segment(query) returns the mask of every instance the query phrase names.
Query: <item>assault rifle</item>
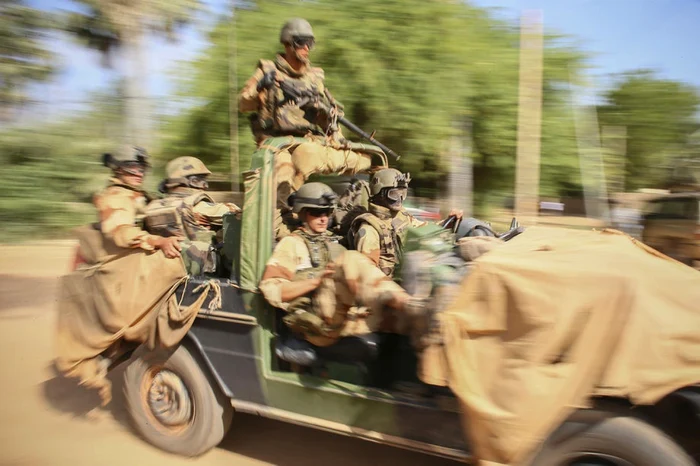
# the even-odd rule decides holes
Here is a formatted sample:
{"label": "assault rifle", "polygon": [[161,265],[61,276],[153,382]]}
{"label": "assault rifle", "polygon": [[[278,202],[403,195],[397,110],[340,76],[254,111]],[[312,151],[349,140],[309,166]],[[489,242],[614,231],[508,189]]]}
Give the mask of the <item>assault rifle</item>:
{"label": "assault rifle", "polygon": [[[301,91],[285,80],[279,81],[278,82],[284,94],[292,98],[299,108],[314,108],[322,111],[327,115],[331,115],[331,107],[322,100],[318,92],[314,88],[313,90]],[[392,150],[374,138],[374,132],[370,134],[366,132],[350,121],[343,116],[338,116],[337,121],[354,133],[370,142],[378,147],[387,154],[398,160],[401,157]]]}

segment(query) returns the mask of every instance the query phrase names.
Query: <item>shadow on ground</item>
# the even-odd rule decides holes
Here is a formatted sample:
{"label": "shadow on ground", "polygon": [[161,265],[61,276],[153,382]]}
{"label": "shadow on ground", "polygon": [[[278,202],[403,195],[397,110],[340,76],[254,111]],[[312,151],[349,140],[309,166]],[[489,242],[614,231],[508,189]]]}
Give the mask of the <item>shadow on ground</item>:
{"label": "shadow on ground", "polygon": [[112,400],[107,406],[103,407],[97,390],[86,388],[79,385],[77,379],[64,377],[58,371],[52,363],[49,369],[54,374],[52,378],[42,383],[41,392],[52,408],[60,412],[70,414],[77,418],[89,418],[91,414],[97,411],[106,411],[111,413],[112,417],[125,427],[130,428],[128,417],[126,410],[121,383],[125,366],[119,366],[109,373],[107,378],[112,384]]}
{"label": "shadow on ground", "polygon": [[[401,463],[416,466],[455,466],[457,462],[399,449],[344,436],[241,413],[235,413],[230,431],[218,447],[265,463],[281,466],[309,466],[326,465],[341,466]],[[54,370],[55,376],[42,384],[43,395],[54,409],[81,418],[89,418],[95,410],[105,410],[125,428],[131,429],[124,401],[121,384],[124,366],[119,366],[108,375],[112,385],[113,399],[107,407],[101,409],[99,396],[96,391],[79,386],[76,380],[63,377]]]}
{"label": "shadow on ground", "polygon": [[0,311],[4,311],[15,308],[35,307],[39,307],[48,305],[55,300],[56,291],[58,282],[55,278],[49,277],[28,277],[17,275],[0,274]]}

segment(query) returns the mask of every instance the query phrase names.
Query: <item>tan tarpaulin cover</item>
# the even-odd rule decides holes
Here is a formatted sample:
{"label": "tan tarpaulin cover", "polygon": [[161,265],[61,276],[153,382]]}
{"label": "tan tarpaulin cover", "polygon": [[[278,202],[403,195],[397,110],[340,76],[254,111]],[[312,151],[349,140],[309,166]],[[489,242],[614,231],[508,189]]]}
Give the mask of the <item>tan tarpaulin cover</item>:
{"label": "tan tarpaulin cover", "polygon": [[175,289],[187,276],[181,259],[167,259],[161,251],[149,253],[139,249],[126,250],[107,243],[97,231],[85,227],[78,230],[82,253],[92,266],[80,269],[61,278],[59,288],[56,362],[58,369],[68,376],[80,378],[81,384],[98,389],[105,404],[111,399],[111,387],[106,375],[106,368],[99,365],[97,356],[120,339],[137,342],[145,342],[149,348],[175,346],[189,330],[209,290],[205,288],[198,300],[189,307],[180,308]]}
{"label": "tan tarpaulin cover", "polygon": [[577,407],[585,407],[592,394],[625,397],[637,404],[651,404],[678,388],[700,382],[700,273],[666,257],[617,231],[583,231],[535,227],[477,259],[470,275],[464,280],[450,309],[442,313],[444,347],[433,346],[424,353],[421,377],[426,383],[448,384],[460,399],[470,443],[481,465],[527,464],[543,440]]}

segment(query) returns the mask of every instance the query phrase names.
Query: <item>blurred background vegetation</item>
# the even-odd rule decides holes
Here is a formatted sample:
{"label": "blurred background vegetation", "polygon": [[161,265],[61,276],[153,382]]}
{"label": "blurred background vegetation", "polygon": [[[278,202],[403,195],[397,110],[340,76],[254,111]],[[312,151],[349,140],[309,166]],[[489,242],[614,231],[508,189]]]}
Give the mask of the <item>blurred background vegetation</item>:
{"label": "blurred background vegetation", "polygon": [[[246,170],[254,145],[246,116],[237,114],[235,95],[254,70],[259,58],[271,58],[279,49],[279,29],[288,17],[306,17],[314,27],[318,43],[311,60],[325,69],[327,85],[345,108],[347,117],[367,130],[377,129],[377,138],[403,156],[398,167],[412,173],[414,193],[429,198],[443,197],[450,168],[450,145],[457,137],[468,149],[459,154],[472,160],[475,213],[487,216],[490,208],[507,204],[514,191],[517,132],[520,24],[508,22],[470,3],[441,0],[382,0],[248,1],[217,15],[207,26],[205,47],[193,60],[181,61],[172,73],[178,89],[166,102],[151,98],[144,83],[149,59],[147,43],[155,38],[177,40],[184,24],[206,27],[193,19],[207,7],[196,0],[148,0],[116,2],[74,0],[75,7],[67,11],[44,10],[22,0],[6,0],[0,4],[0,117],[3,125],[0,134],[0,231],[3,240],[65,236],[68,228],[95,219],[90,197],[103,185],[109,173],[100,164],[100,154],[127,140],[145,141],[156,162],[146,187],[155,188],[167,160],[180,155],[198,156],[220,174]],[[623,73],[591,104],[602,136],[605,168],[609,186],[619,191],[665,187],[673,173],[689,174],[683,167],[695,166],[700,158],[699,93],[692,85],[663,78],[656,71],[641,69]],[[586,84],[590,54],[569,37],[545,28],[544,51],[540,198],[581,197],[582,188],[574,106],[579,106],[575,93]],[[93,94],[79,110],[61,113],[58,118],[17,118],[32,107],[31,89],[48,81],[63,67],[51,47],[56,34],[72,38],[73,47],[92,48],[119,77],[110,91]]]}

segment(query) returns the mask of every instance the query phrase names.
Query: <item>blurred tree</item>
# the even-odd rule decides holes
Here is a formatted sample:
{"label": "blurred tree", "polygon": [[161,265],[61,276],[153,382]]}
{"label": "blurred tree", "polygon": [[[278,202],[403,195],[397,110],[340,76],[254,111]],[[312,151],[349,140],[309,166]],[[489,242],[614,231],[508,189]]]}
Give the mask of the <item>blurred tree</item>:
{"label": "blurred tree", "polygon": [[[403,156],[399,163],[402,169],[412,172],[417,195],[437,195],[450,168],[442,154],[448,151],[450,138],[464,126],[457,123],[470,119],[473,123],[473,149],[475,188],[481,194],[512,189],[515,157],[518,67],[518,29],[493,18],[484,10],[465,3],[440,0],[346,0],[342,2],[327,0],[291,4],[283,1],[261,0],[236,11],[236,31],[235,66],[229,67],[231,48],[229,19],[222,21],[210,35],[212,46],[193,62],[191,73],[184,73],[180,94],[194,98],[191,108],[168,123],[168,154],[191,153],[223,168],[230,134],[228,105],[254,70],[260,58],[272,58],[280,49],[279,30],[286,19],[296,16],[306,17],[313,24],[318,46],[312,53],[312,61],[325,69],[328,87],[345,106],[346,116],[366,130],[377,129],[377,138]],[[563,37],[548,35],[545,50],[542,164],[542,190],[555,193],[562,183],[578,183],[576,146],[564,83],[580,75],[585,57],[580,51],[561,45]],[[239,150],[242,170],[248,165],[254,146],[246,118],[239,118]],[[236,69],[238,89],[229,89],[229,71]],[[487,198],[476,196],[477,203]]]}
{"label": "blurred tree", "polygon": [[690,134],[698,128],[697,118],[700,102],[699,94],[691,87],[682,83],[658,77],[652,70],[638,70],[622,74],[614,88],[605,94],[605,103],[599,107],[601,125],[626,126],[625,175],[625,190],[659,186],[668,175],[669,169],[680,151],[684,151]]}
{"label": "blurred tree", "polygon": [[51,18],[47,13],[27,6],[23,0],[3,0],[0,4],[0,68],[0,121],[8,122],[13,114],[13,109],[26,101],[26,87],[32,83],[44,81],[50,77],[54,67],[54,57],[47,49],[46,45],[43,41],[46,37],[48,31],[53,25]]}
{"label": "blurred tree", "polygon": [[[101,163],[100,154],[114,147],[116,135],[114,129],[121,120],[123,101],[111,92],[91,95],[93,103],[90,109],[73,115],[70,119],[38,123],[28,126],[16,126],[0,131],[0,164],[3,168],[3,181],[0,185],[0,238],[4,241],[15,239],[30,239],[36,236],[60,237],[69,228],[96,219],[94,209],[91,204],[92,194],[104,186],[109,173]],[[148,178],[152,190],[157,180]]]}
{"label": "blurred tree", "polygon": [[175,39],[178,28],[191,21],[193,14],[201,8],[201,1],[194,0],[72,0],[88,9],[86,13],[70,13],[67,22],[67,29],[77,37],[86,45],[101,52],[106,64],[111,64],[111,55],[118,49],[122,51],[128,68],[124,70],[125,82],[125,92],[124,139],[130,143],[149,146],[152,141],[150,131],[150,108],[147,89],[148,63],[146,55],[146,39],[149,32],[159,33],[170,39]]}

